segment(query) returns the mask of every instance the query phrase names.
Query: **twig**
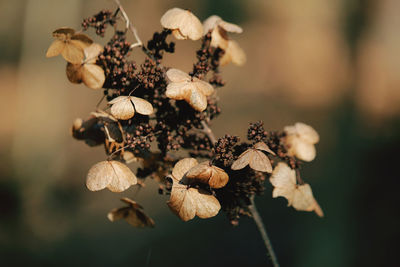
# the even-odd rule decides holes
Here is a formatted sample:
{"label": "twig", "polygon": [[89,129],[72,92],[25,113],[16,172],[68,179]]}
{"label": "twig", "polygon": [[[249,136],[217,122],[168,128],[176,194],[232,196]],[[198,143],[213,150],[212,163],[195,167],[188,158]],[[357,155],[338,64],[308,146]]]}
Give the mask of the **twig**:
{"label": "twig", "polygon": [[256,208],[254,200],[254,195],[250,198],[251,204],[250,206],[249,204],[249,209],[255,222],[260,233],[263,239],[263,240],[268,252],[268,254],[274,267],[279,267],[279,264],[276,256],[264,225],[262,219],[259,214]]}
{"label": "twig", "polygon": [[154,61],[156,62],[156,60],[149,50],[144,46],[138,34],[137,30],[132,23],[124,9],[119,0],[114,0],[114,1],[118,7],[118,9],[121,13],[126,23],[126,28],[130,30],[133,34],[136,40],[136,43],[132,44],[130,47],[130,49],[132,49],[136,47],[142,47],[142,51],[150,58]]}
{"label": "twig", "polygon": [[201,123],[203,127],[203,131],[207,136],[212,144],[215,145],[215,144],[217,141],[217,140],[214,134],[208,125],[207,122],[203,121]]}

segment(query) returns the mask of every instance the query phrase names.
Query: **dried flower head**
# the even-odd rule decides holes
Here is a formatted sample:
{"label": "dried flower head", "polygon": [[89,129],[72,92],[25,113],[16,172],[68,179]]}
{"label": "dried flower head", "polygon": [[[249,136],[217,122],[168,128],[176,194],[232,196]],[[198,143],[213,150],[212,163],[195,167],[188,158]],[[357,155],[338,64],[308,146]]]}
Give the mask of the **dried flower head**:
{"label": "dried flower head", "polygon": [[172,8],[165,13],[160,20],[161,24],[164,28],[172,30],[172,34],[178,39],[186,39],[197,40],[201,38],[203,33],[203,27],[200,21],[193,13],[188,10],[177,8]]}
{"label": "dried flower head", "polygon": [[101,45],[94,43],[93,44],[84,49],[85,59],[81,64],[77,64],[67,63],[66,73],[68,78],[72,83],[76,83],[78,84],[83,82],[86,86],[92,89],[98,89],[102,88],[105,80],[105,76],[104,71],[100,66],[96,65],[96,61],[98,57],[98,55],[102,52],[103,48]]}
{"label": "dried flower head", "polygon": [[323,217],[323,212],[316,200],[314,199],[311,188],[309,184],[305,184],[299,185],[296,182],[296,174],[295,170],[291,169],[287,164],[280,162],[275,168],[270,179],[271,184],[274,186],[273,195],[274,198],[281,196],[286,198],[288,201],[288,206],[293,206],[296,210],[307,211],[314,211],[319,217]]}
{"label": "dried flower head", "polygon": [[109,160],[97,163],[91,167],[87,175],[86,184],[87,188],[92,191],[98,191],[103,189],[107,187],[110,191],[115,192],[121,192],[126,190],[132,185],[137,184],[137,179],[134,173],[125,165],[117,161],[107,161]]}
{"label": "dried flower head", "polygon": [[179,100],[184,100],[190,104],[194,109],[201,112],[205,110],[207,106],[207,96],[213,95],[214,89],[212,85],[195,77],[191,77],[186,73],[180,70],[176,69],[169,69],[166,74],[166,75],[170,82],[168,84],[166,92],[166,96],[172,99]]}
{"label": "dried flower head", "polygon": [[143,212],[143,207],[136,202],[128,198],[122,198],[121,201],[129,205],[128,206],[114,209],[110,211],[107,215],[108,219],[112,222],[122,219],[124,219],[130,224],[135,227],[141,227],[139,228],[148,227],[154,227],[155,225],[154,221],[148,216]]}
{"label": "dried flower head", "polygon": [[190,180],[194,180],[203,183],[208,184],[212,188],[221,188],[225,186],[229,181],[229,177],[227,173],[222,169],[218,167],[212,165],[210,161],[206,161],[199,164],[190,169],[185,176]]}
{"label": "dried flower head", "polygon": [[292,126],[285,126],[284,130],[286,134],[286,139],[285,137],[284,142],[287,148],[288,155],[295,156],[299,159],[305,161],[311,161],[315,158],[316,154],[316,150],[314,145],[319,142],[319,136],[317,132],[310,126],[300,122],[299,122]]}
{"label": "dried flower head", "polygon": [[53,32],[53,36],[55,39],[48,49],[46,53],[46,57],[53,57],[61,54],[65,60],[69,62],[75,64],[79,64],[83,62],[84,56],[84,49],[93,43],[93,42],[87,35],[79,33],[75,33],[75,29],[65,27],[57,29]]}
{"label": "dried flower head", "polygon": [[217,215],[221,207],[217,199],[209,192],[200,188],[193,188],[186,184],[185,174],[192,168],[198,164],[196,159],[192,158],[186,158],[177,162],[174,167],[172,173],[172,182],[173,182],[170,199],[167,203],[171,210],[184,221],[192,220],[196,215],[201,218],[209,218]]}
{"label": "dried flower head", "polygon": [[136,112],[143,115],[149,115],[153,113],[153,108],[151,104],[147,101],[141,98],[130,96],[119,96],[107,103],[111,105],[111,114],[116,118],[122,120],[126,120],[132,118]]}
{"label": "dried flower head", "polygon": [[212,15],[203,22],[204,33],[202,34],[206,35],[210,30],[211,32],[211,41],[210,45],[213,47],[218,47],[224,50],[226,50],[228,46],[228,41],[229,39],[227,34],[228,32],[237,33],[242,33],[243,31],[241,27],[235,24],[230,23],[223,20],[218,16],[214,15]]}
{"label": "dried flower head", "polygon": [[248,165],[254,170],[258,171],[272,173],[272,167],[271,163],[269,159],[263,152],[264,151],[274,155],[276,154],[263,142],[258,142],[253,147],[248,149],[240,155],[236,161],[231,165],[232,170],[238,170],[242,169]]}

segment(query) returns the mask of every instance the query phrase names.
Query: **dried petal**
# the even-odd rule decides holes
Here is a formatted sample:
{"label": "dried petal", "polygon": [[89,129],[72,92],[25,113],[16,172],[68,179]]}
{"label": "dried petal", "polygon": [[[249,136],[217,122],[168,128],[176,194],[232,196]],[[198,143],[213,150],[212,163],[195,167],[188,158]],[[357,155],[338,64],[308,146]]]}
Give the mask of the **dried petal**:
{"label": "dried petal", "polygon": [[245,168],[249,163],[252,157],[252,149],[248,149],[239,156],[237,160],[235,160],[231,166],[231,169],[234,170],[239,170]]}
{"label": "dried petal", "polygon": [[46,56],[47,58],[56,56],[60,54],[64,49],[66,45],[63,41],[57,39],[53,41],[53,42],[48,49],[46,53]]}
{"label": "dried petal", "polygon": [[269,153],[273,155],[277,155],[263,142],[259,142],[255,144],[254,147],[255,149],[264,151]]}
{"label": "dried petal", "polygon": [[102,161],[92,166],[89,171],[87,177],[86,184],[89,190],[94,191],[102,190],[107,187],[113,192],[120,192],[124,191],[132,185],[137,184],[137,179],[136,177],[127,166],[117,161]]}
{"label": "dried petal", "polygon": [[67,77],[70,82],[78,84],[82,82],[82,66],[81,64],[77,64],[67,63],[66,71]]}
{"label": "dried petal", "polygon": [[112,115],[116,118],[121,120],[125,120],[129,119],[133,117],[135,113],[135,110],[133,105],[129,97],[127,96],[120,96],[107,103],[111,105],[111,110],[110,110]]}
{"label": "dried petal", "polygon": [[206,96],[209,96],[213,94],[214,93],[214,89],[212,85],[207,82],[200,80],[196,78],[194,78],[193,81],[194,86],[199,90],[199,92]]}
{"label": "dried petal", "polygon": [[186,73],[178,69],[170,68],[166,73],[166,75],[169,80],[170,81],[174,83],[178,83],[182,82],[189,81],[191,80],[190,76]]}
{"label": "dried petal", "polygon": [[231,169],[236,170],[242,169],[248,165],[253,169],[257,171],[272,173],[272,166],[269,158],[261,151],[265,151],[274,154],[265,143],[261,142],[256,144],[255,143],[254,148],[250,148],[241,154],[236,161],[232,164]]}
{"label": "dried petal", "polygon": [[61,54],[65,60],[73,64],[81,64],[83,61],[84,57],[84,53],[82,48],[78,46],[72,44],[66,43],[65,47],[64,48],[61,52]]}
{"label": "dried petal", "polygon": [[177,180],[178,181],[180,181],[187,172],[192,168],[198,164],[197,160],[193,158],[185,158],[183,159],[178,161],[175,165],[173,169],[172,174],[173,178]]}
{"label": "dried petal", "polygon": [[84,49],[85,59],[85,63],[95,64],[98,56],[103,50],[103,46],[99,45],[101,44],[94,43]]}
{"label": "dried petal", "polygon": [[63,27],[56,29],[53,33],[53,37],[56,38],[64,38],[68,36],[69,38],[73,35],[75,34],[75,30],[71,28],[67,27]]}
{"label": "dried petal", "polygon": [[144,213],[143,209],[139,204],[132,200],[128,198],[122,198],[121,201],[127,203],[129,207],[124,207],[116,209],[113,209],[113,210],[109,212],[107,216],[109,220],[113,222],[121,219],[125,219],[128,223],[135,227],[154,227],[155,224],[153,220],[148,216]]}
{"label": "dried petal", "polygon": [[191,83],[185,82],[181,82],[183,83],[172,83],[168,84],[166,92],[166,96],[172,99],[178,100],[182,100],[187,99],[190,95],[192,88],[192,87]]}
{"label": "dried petal", "polygon": [[213,30],[219,26],[220,27],[224,30],[228,32],[238,33],[242,33],[242,31],[243,31],[241,27],[235,24],[230,23],[223,20],[218,16],[214,15],[212,15],[203,22],[204,34],[204,35],[208,33],[211,30]]}
{"label": "dried petal", "polygon": [[201,23],[197,17],[193,15],[190,11],[177,8],[172,8],[165,13],[162,17],[160,21],[162,26],[165,28],[173,30],[174,36],[178,39],[184,38],[186,39],[188,38],[193,40],[197,40],[201,38],[203,31],[203,27]]}
{"label": "dried petal", "polygon": [[220,62],[221,65],[225,65],[231,62],[236,65],[240,66],[244,64],[246,61],[246,56],[244,52],[240,47],[237,42],[233,41],[234,40],[229,40],[227,49],[225,51],[224,55],[221,57]]}
{"label": "dried petal", "polygon": [[130,96],[130,100],[131,100],[137,113],[144,115],[149,115],[153,113],[153,108],[151,104],[147,101],[141,98]]}
{"label": "dried petal", "polygon": [[211,188],[221,188],[225,186],[228,182],[229,181],[229,177],[227,173],[222,169],[218,167],[210,165],[211,164],[207,161],[197,165],[192,168],[187,172],[186,176],[188,179],[192,179],[199,182],[208,184]]}
{"label": "dried petal", "polygon": [[303,123],[297,123],[293,126],[285,126],[284,130],[286,134],[286,138],[284,140],[289,156],[295,156],[301,160],[306,161],[311,161],[315,158],[316,154],[316,150],[314,145],[319,141],[319,136],[317,132],[310,126]]}
{"label": "dried petal", "polygon": [[198,90],[192,90],[191,93],[190,98],[188,101],[189,104],[196,110],[200,112],[204,111],[206,109],[207,105],[207,99],[205,95],[203,94]]}
{"label": "dried petal", "polygon": [[92,89],[101,89],[105,81],[105,75],[103,70],[100,66],[93,64],[84,64],[82,68],[83,68],[82,73],[82,79],[85,85]]}
{"label": "dried petal", "polygon": [[314,198],[312,192],[312,190],[309,184],[305,184],[298,186],[297,191],[296,189],[293,198],[293,202],[292,206],[297,210],[306,211],[312,212],[310,211],[315,211],[316,213],[319,217],[323,217],[324,215],[322,210],[319,205]]}
{"label": "dried petal", "polygon": [[262,152],[257,150],[253,150],[251,153],[252,156],[249,163],[250,168],[257,171],[272,173],[272,166],[270,161],[268,157]]}

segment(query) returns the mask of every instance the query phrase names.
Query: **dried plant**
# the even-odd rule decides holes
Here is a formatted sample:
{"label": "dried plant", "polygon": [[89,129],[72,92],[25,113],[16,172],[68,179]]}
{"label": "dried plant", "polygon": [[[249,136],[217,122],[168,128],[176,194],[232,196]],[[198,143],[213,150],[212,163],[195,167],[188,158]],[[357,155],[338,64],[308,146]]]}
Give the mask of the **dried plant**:
{"label": "dried plant", "polygon": [[[104,97],[108,102],[104,109],[100,109],[101,102],[86,120],[76,119],[72,127],[72,137],[84,141],[91,146],[104,145],[107,159],[92,166],[87,175],[86,185],[89,190],[96,191],[107,188],[113,192],[122,192],[134,185],[143,186],[147,178],[152,178],[160,184],[159,193],[170,195],[168,206],[180,219],[187,221],[195,217],[208,218],[216,216],[222,208],[232,225],[238,225],[240,216],[253,217],[263,237],[274,265],[279,265],[254,202],[254,195],[262,195],[267,177],[273,186],[273,198],[280,196],[288,199],[288,205],[302,211],[315,211],[321,218],[324,214],[312,194],[311,187],[300,178],[300,166],[303,161],[311,161],[316,157],[315,145],[319,140],[318,134],[311,126],[301,123],[285,127],[283,131],[265,131],[262,122],[251,123],[248,129],[247,141],[240,141],[238,137],[229,135],[216,139],[208,124],[221,112],[218,103],[217,93],[224,84],[220,74],[220,66],[231,62],[240,66],[246,62],[246,55],[236,42],[229,38],[228,33],[242,33],[241,27],[223,20],[217,16],[212,16],[203,23],[190,11],[177,8],[170,9],[161,18],[162,31],[154,33],[153,38],[144,44],[120,3],[116,0],[117,7],[116,11],[103,10],[82,22],[82,31],[94,29],[96,34],[103,37],[108,26],[113,27],[114,35],[103,45],[96,44],[86,35],[69,28],[60,28],[53,32],[55,40],[48,49],[46,56],[51,57],[61,54],[67,62],[66,75],[72,83],[83,83],[91,89],[103,89]],[[162,64],[164,53],[175,53],[174,38],[178,40],[200,40],[201,44],[192,71],[188,73]],[[112,221],[123,219],[137,227],[154,227],[154,221],[146,215],[139,204],[127,197],[121,200],[128,205],[111,211],[107,217]],[[130,58],[130,51],[139,47],[146,55],[144,62],[138,64]],[[181,160],[178,156],[177,150],[184,151],[187,156]],[[127,42],[128,34],[133,34],[136,43]],[[136,165],[135,175],[127,165],[131,163]]]}

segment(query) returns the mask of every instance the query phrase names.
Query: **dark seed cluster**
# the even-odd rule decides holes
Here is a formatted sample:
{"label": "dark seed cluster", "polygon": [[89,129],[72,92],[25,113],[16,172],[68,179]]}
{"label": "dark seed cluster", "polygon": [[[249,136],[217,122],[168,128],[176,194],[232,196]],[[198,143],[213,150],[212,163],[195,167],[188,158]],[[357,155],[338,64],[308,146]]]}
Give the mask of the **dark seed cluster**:
{"label": "dark seed cluster", "polygon": [[109,10],[101,10],[100,12],[94,15],[83,20],[82,25],[83,30],[87,30],[89,28],[94,28],[96,32],[96,34],[102,37],[104,37],[105,32],[108,24],[112,26],[116,25],[116,17],[114,13],[113,15],[113,12]]}
{"label": "dark seed cluster", "polygon": [[166,42],[166,38],[171,34],[171,30],[165,29],[160,33],[156,32],[155,32],[152,39],[148,41],[147,48],[152,54],[156,60],[162,60],[164,51],[170,53],[174,53],[175,49],[175,43],[173,42],[168,43]]}

